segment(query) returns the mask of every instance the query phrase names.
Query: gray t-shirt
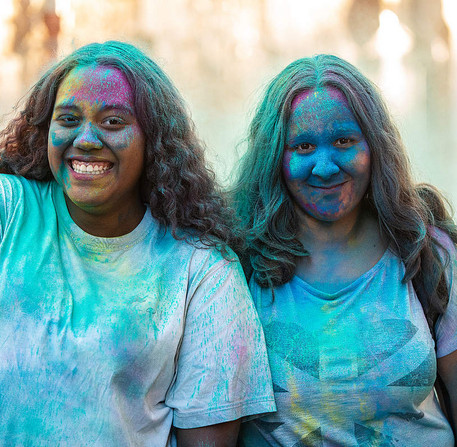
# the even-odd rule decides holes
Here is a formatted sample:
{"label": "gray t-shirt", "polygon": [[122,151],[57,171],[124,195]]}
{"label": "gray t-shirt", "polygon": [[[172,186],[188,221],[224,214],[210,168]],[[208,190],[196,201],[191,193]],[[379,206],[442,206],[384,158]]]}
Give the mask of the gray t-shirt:
{"label": "gray t-shirt", "polygon": [[[378,263],[353,283],[336,293],[323,293],[296,276],[288,283],[276,289],[274,301],[270,290],[261,288],[252,281],[251,290],[264,328],[278,412],[242,425],[243,446],[322,447],[355,446],[451,447],[455,445],[452,431],[439,406],[433,388],[436,376],[436,358],[434,344],[421,306],[411,284],[402,284],[405,265],[388,249]],[[448,278],[450,282],[450,302],[446,314],[437,322],[436,330],[438,358],[457,350],[457,290],[456,281],[457,264],[455,248],[447,236],[437,231],[438,238],[452,256]]]}
{"label": "gray t-shirt", "polygon": [[176,240],[152,218],[149,209],[140,224],[129,235],[113,238],[94,237],[81,230],[70,218],[61,189],[56,182],[42,183],[0,174],[0,446],[171,446],[176,442],[170,433],[172,425],[182,428],[199,427],[275,410],[271,382],[261,328],[239,263],[226,261],[216,249],[196,248],[185,242]]}

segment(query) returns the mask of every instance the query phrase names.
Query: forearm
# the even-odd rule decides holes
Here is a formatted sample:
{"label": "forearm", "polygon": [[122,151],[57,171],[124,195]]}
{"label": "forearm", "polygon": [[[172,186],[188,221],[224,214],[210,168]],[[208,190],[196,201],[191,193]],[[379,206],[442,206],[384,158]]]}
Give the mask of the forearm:
{"label": "forearm", "polygon": [[[457,392],[455,390],[453,393],[449,392],[450,396],[450,407],[451,413],[449,416],[450,420],[449,422],[451,423],[454,433],[454,434],[457,438],[457,395],[456,397]],[[450,395],[453,394],[453,396]]]}
{"label": "forearm", "polygon": [[240,420],[239,420],[193,429],[176,429],[177,447],[235,447],[237,442],[238,435],[240,424]]}
{"label": "forearm", "polygon": [[456,351],[438,359],[438,371],[449,396],[449,421],[453,427],[454,433],[457,437],[457,351]]}

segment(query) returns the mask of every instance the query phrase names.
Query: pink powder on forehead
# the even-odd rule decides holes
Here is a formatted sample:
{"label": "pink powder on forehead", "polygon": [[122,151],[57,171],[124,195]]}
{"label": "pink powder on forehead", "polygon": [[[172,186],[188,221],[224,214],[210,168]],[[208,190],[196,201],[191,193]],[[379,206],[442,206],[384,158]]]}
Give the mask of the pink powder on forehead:
{"label": "pink powder on forehead", "polygon": [[125,76],[119,69],[112,67],[94,65],[90,66],[76,67],[66,76],[61,84],[62,89],[59,93],[67,96],[68,92],[67,89],[71,88],[73,96],[76,100],[80,101],[84,100],[94,103],[100,102],[107,103],[119,102],[124,103],[130,103],[133,98],[133,94],[132,89]]}
{"label": "pink powder on forehead", "polygon": [[297,107],[301,102],[301,101],[312,97],[316,100],[320,100],[324,102],[331,100],[337,100],[342,102],[349,107],[348,102],[344,94],[338,89],[334,87],[321,87],[316,89],[310,89],[306,90],[295,96],[292,102],[291,107],[291,111],[294,112]]}

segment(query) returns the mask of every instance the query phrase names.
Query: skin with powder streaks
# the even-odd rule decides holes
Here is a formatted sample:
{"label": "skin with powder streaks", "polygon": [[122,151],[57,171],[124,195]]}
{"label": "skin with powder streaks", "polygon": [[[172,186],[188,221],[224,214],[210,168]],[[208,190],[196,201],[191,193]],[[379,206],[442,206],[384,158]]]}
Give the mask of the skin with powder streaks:
{"label": "skin with powder streaks", "polygon": [[344,95],[334,88],[325,88],[306,92],[296,97],[292,105],[292,114],[289,125],[288,141],[283,160],[283,171],[286,184],[296,205],[311,218],[323,221],[335,221],[357,213],[370,180],[370,151],[364,136],[348,105]]}
{"label": "skin with powder streaks", "polygon": [[140,196],[140,179],[143,169],[144,145],[144,136],[135,114],[133,92],[122,72],[115,68],[96,66],[74,68],[65,78],[59,87],[50,124],[48,144],[48,156],[50,167],[56,180],[63,187],[69,211],[75,222],[88,233],[98,236],[112,237],[127,233],[133,230],[143,217],[145,209]]}
{"label": "skin with powder streaks", "polygon": [[[378,228],[376,218],[363,207],[362,202],[369,186],[371,173],[371,155],[367,142],[343,94],[335,88],[327,87],[302,92],[293,101],[282,165],[283,177],[295,207],[300,227],[299,238],[311,255],[298,259],[296,274],[320,290],[331,293],[348,285],[374,265],[380,259],[386,248]],[[366,256],[360,256],[361,250]]]}

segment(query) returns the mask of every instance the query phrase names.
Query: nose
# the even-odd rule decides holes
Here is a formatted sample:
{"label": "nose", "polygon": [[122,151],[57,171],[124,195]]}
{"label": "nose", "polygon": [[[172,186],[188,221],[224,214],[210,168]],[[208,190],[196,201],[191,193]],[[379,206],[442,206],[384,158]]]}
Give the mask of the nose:
{"label": "nose", "polygon": [[94,149],[100,149],[103,147],[103,143],[99,138],[96,131],[90,122],[81,127],[79,132],[73,143],[73,146],[86,151]]}
{"label": "nose", "polygon": [[313,168],[311,172],[315,176],[319,177],[325,180],[329,179],[340,171],[340,169],[333,159],[333,155],[331,150],[324,150],[316,151],[315,157],[315,163]]}

